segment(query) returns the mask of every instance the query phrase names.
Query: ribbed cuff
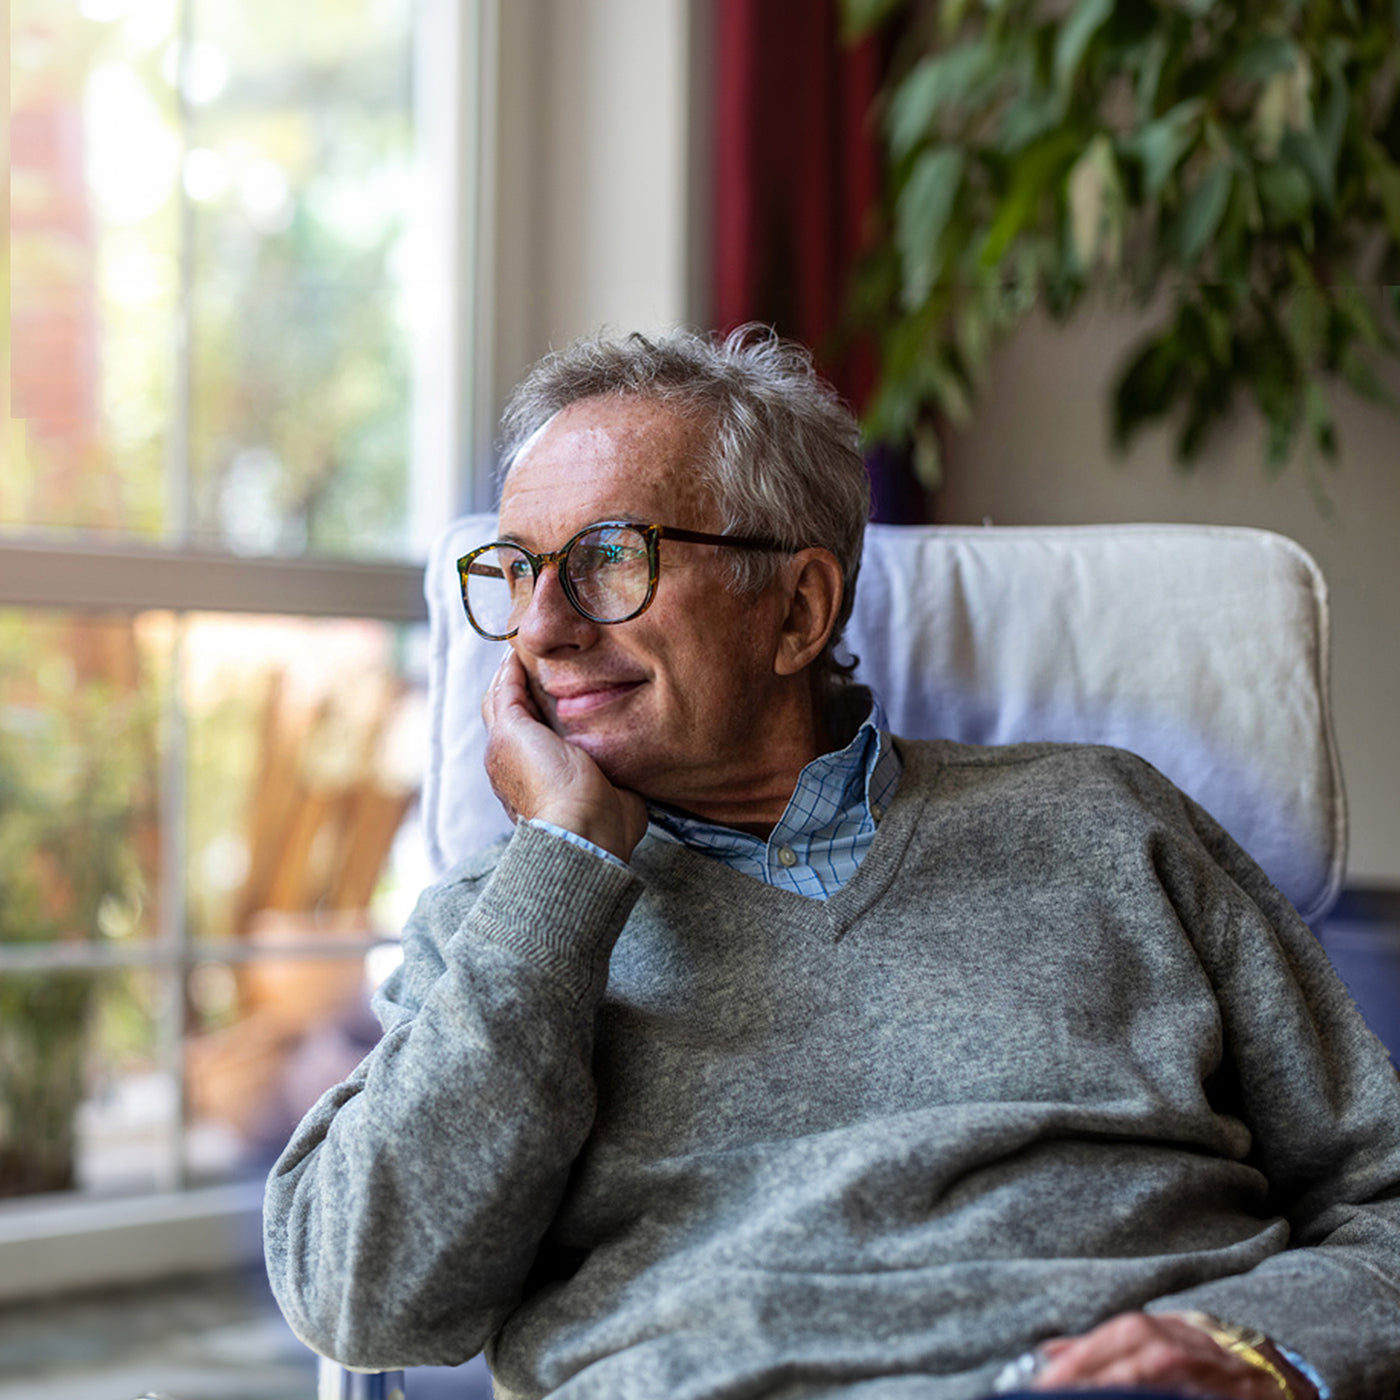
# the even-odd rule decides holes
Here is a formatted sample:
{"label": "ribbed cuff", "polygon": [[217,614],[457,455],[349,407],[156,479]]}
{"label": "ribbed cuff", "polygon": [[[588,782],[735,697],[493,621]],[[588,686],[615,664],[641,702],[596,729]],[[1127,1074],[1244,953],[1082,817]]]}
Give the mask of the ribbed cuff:
{"label": "ribbed cuff", "polygon": [[608,959],[619,934],[644,886],[630,868],[580,847],[529,822],[520,822],[474,907],[471,922],[475,933],[510,948],[551,974],[581,1003],[600,997],[607,978]]}

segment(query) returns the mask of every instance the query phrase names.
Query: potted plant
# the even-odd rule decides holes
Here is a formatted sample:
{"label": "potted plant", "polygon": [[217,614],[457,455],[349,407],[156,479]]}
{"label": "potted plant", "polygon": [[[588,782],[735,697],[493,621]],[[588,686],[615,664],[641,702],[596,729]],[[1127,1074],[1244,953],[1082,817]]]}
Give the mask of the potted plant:
{"label": "potted plant", "polygon": [[[118,916],[142,904],[146,882],[139,857],[140,833],[150,828],[153,809],[151,705],[142,693],[105,682],[77,680],[63,647],[35,646],[33,633],[11,617],[0,626],[0,731],[0,946],[56,946],[100,937],[130,921]],[[97,1000],[98,973],[49,968],[0,974],[0,1197],[68,1189],[75,1184],[75,1113],[85,1094],[91,1046],[89,1026]]]}
{"label": "potted plant", "polygon": [[1228,3],[1217,0],[842,0],[849,34],[883,33],[892,58],[878,116],[887,160],[887,196],[878,236],[856,284],[855,318],[877,334],[883,369],[865,421],[872,440],[912,447],[916,468],[929,486],[939,479],[939,425],[969,418],[993,347],[1038,300],[1058,321],[1070,317],[1092,294],[1128,297],[1152,326],[1121,368],[1112,395],[1113,437],[1121,448],[1148,422],[1170,419],[1179,461],[1194,463],[1215,428],[1244,400],[1253,400],[1263,418],[1268,465],[1282,469],[1301,441],[1321,460],[1336,456],[1337,438],[1327,387],[1338,378],[1360,394],[1395,406],[1374,365],[1397,350],[1395,287],[1400,280],[1400,6],[1347,0]]}

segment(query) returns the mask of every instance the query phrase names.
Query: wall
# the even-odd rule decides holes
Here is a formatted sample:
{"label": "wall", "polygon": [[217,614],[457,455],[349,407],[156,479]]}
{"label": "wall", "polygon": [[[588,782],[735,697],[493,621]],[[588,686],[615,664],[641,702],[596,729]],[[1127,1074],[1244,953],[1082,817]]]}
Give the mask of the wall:
{"label": "wall", "polygon": [[696,136],[707,124],[694,118],[701,87],[692,78],[706,63],[700,8],[690,0],[507,0],[499,5],[499,85],[493,158],[496,187],[493,266],[492,397],[498,409],[519,374],[548,349],[598,329],[660,329],[686,320],[701,301],[695,231],[703,227],[704,181],[689,178],[706,167]]}
{"label": "wall", "polygon": [[[1173,467],[1170,436],[1160,430],[1143,436],[1124,459],[1114,458],[1107,437],[1106,394],[1126,350],[1142,331],[1141,323],[1121,313],[1096,311],[1060,329],[1040,317],[1027,322],[994,359],[990,381],[973,424],[950,443],[946,487],[937,495],[937,519],[947,523],[1025,524],[1156,520],[1254,525],[1291,535],[1314,555],[1329,582],[1333,623],[1332,672],[1336,723],[1351,817],[1349,884],[1400,886],[1400,474],[1400,417],[1339,391],[1333,397],[1343,452],[1335,469],[1309,473],[1305,462],[1295,460],[1277,480],[1266,476],[1257,420],[1248,414],[1208,448],[1209,460],[1188,475]],[[1400,374],[1391,369],[1390,384],[1400,394]]]}

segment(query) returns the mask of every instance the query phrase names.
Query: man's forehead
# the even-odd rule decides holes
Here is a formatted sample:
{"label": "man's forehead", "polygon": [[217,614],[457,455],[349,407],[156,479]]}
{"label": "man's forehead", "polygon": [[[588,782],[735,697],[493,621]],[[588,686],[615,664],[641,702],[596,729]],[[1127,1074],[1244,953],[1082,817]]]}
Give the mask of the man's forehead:
{"label": "man's forehead", "polygon": [[602,487],[651,489],[659,485],[685,499],[708,494],[704,475],[695,471],[708,446],[708,425],[699,415],[683,412],[655,399],[633,395],[610,395],[578,400],[558,410],[532,432],[514,455],[502,483],[502,505],[519,492],[551,491],[596,482]]}

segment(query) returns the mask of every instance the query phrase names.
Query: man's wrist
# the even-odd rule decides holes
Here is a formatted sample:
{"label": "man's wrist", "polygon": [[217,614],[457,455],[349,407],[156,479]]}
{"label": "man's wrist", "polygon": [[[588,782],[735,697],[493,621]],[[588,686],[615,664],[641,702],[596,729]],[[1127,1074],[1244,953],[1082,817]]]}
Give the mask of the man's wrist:
{"label": "man's wrist", "polygon": [[1278,1388],[1283,1400],[1318,1400],[1319,1390],[1312,1380],[1297,1369],[1272,1341],[1263,1333],[1231,1323],[1200,1311],[1187,1311],[1176,1315],[1211,1338],[1220,1347],[1269,1376]]}
{"label": "man's wrist", "polygon": [[626,863],[612,852],[576,832],[540,817],[527,818],[529,824],[560,838],[581,849],[589,852],[621,868],[628,868]]}
{"label": "man's wrist", "polygon": [[526,819],[540,822],[557,831],[568,831],[591,847],[607,851],[625,864],[645,832],[647,824],[646,810],[641,798],[634,793],[610,789],[611,802],[572,801],[568,796],[555,796],[533,808]]}

